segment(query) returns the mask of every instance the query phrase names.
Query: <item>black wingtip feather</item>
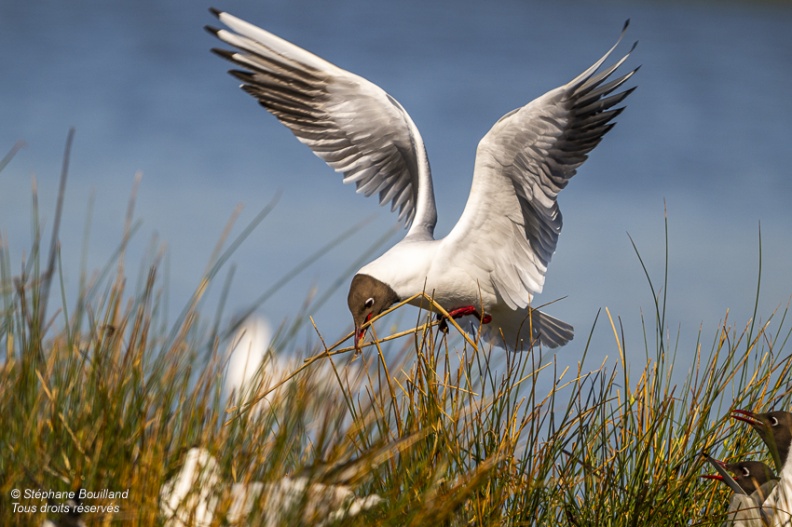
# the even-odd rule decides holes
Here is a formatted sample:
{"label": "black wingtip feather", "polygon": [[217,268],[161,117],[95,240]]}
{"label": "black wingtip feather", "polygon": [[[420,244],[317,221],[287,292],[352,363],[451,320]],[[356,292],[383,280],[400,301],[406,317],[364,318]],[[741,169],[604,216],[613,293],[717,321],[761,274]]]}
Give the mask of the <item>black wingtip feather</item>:
{"label": "black wingtip feather", "polygon": [[638,86],[637,85],[626,89],[620,94],[622,97],[613,104],[618,104],[631,94],[636,90]]}
{"label": "black wingtip feather", "polygon": [[241,70],[228,70],[229,74],[239,80],[246,83],[252,82],[254,76],[250,72]]}
{"label": "black wingtip feather", "polygon": [[207,32],[217,37],[220,30],[220,29],[217,28],[210,25],[205,25],[204,28]]}
{"label": "black wingtip feather", "polygon": [[223,13],[223,12],[213,7],[210,7],[209,10],[211,13],[219,19],[221,14]]}
{"label": "black wingtip feather", "polygon": [[227,60],[234,62],[234,57],[233,59],[234,52],[225,49],[219,48],[213,48],[212,47],[211,52]]}

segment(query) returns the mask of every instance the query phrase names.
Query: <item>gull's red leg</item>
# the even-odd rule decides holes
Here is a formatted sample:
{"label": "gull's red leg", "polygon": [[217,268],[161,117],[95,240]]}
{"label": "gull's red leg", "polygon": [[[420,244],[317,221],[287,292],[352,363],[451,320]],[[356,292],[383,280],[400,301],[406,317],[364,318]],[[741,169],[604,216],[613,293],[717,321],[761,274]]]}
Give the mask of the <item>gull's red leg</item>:
{"label": "gull's red leg", "polygon": [[[473,315],[483,324],[489,324],[492,320],[492,316],[484,312],[483,316],[474,306],[465,306],[453,309],[448,312],[450,318],[457,319],[464,316]],[[446,332],[448,331],[447,320],[438,314],[438,319],[442,318],[439,326],[441,331]]]}

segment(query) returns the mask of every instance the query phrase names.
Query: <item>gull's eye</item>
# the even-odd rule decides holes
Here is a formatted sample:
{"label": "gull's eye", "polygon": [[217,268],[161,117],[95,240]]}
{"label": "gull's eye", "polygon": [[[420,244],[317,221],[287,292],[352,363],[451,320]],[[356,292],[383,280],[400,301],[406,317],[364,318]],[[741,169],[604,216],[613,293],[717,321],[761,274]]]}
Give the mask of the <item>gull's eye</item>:
{"label": "gull's eye", "polygon": [[366,308],[370,308],[373,306],[374,302],[374,298],[368,298],[365,302],[364,304]]}
{"label": "gull's eye", "polygon": [[751,475],[750,470],[746,467],[742,467],[743,476],[746,477],[750,477]]}
{"label": "gull's eye", "polygon": [[774,426],[772,427],[778,426],[779,422],[777,418],[775,416],[771,416],[770,419],[771,426]]}

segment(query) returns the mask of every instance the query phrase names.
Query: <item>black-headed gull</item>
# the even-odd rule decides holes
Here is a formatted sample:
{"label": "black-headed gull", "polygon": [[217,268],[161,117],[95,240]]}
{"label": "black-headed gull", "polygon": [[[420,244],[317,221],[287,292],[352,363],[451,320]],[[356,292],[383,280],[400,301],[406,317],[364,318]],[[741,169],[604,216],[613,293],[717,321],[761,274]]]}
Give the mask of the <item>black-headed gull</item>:
{"label": "black-headed gull", "polygon": [[777,468],[780,470],[786,463],[792,443],[792,413],[785,411],[775,411],[763,413],[757,413],[742,409],[737,409],[730,414],[732,418],[748,423],[756,430],[767,447],[773,458]]}
{"label": "black-headed gull", "polygon": [[764,463],[755,461],[743,461],[735,463],[725,463],[705,454],[705,458],[718,471],[720,475],[706,475],[701,477],[721,480],[730,486],[733,490],[724,526],[739,527],[763,527],[770,517],[762,509],[762,504],[770,496],[778,482],[777,478],[771,468]]}
{"label": "black-headed gull", "polygon": [[[735,484],[741,489],[742,493],[749,495],[757,491],[766,483],[777,479],[773,470],[766,464],[760,461],[746,460],[733,463],[727,463],[714,458],[710,456],[705,456],[706,460],[720,473],[716,475],[703,475],[702,478],[718,480],[727,484],[731,487],[731,482]],[[727,480],[724,474],[728,474],[731,481]],[[734,487],[733,491],[738,492]]]}
{"label": "black-headed gull", "polygon": [[[598,71],[621,39],[599,60],[572,81],[503,116],[478,144],[471,192],[461,218],[445,238],[435,240],[433,234],[437,218],[432,181],[426,151],[418,129],[403,107],[380,87],[262,29],[229,14],[211,10],[228,29],[206,28],[236,51],[212,50],[244,69],[231,71],[246,91],[293,132],[295,136],[366,196],[377,193],[381,204],[390,203],[408,229],[406,237],[381,256],[360,269],[351,282],[348,300],[356,331],[355,344],[358,348],[368,321],[397,302],[426,292],[453,317],[474,315],[485,323],[483,337],[506,349],[525,350],[538,343],[555,349],[573,338],[573,326],[529,307],[533,296],[542,291],[547,267],[555,250],[563,219],[555,198],[608,130],[624,107],[616,108],[635,88],[617,91],[638,69],[610,79],[632,50],[610,67]],[[425,305],[422,297],[411,303]]]}
{"label": "black-headed gull", "polygon": [[792,413],[785,411],[775,411],[763,413],[757,413],[746,410],[736,410],[730,415],[734,418],[749,423],[758,433],[767,446],[779,469],[779,481],[762,505],[765,519],[770,519],[764,525],[792,527],[792,456],[788,456],[792,443]]}

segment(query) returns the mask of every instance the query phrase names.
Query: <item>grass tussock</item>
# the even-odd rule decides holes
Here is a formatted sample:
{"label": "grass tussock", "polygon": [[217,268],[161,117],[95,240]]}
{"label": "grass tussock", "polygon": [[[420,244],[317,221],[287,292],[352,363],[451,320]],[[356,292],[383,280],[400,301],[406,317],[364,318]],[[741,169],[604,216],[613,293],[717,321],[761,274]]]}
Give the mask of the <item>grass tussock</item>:
{"label": "grass tussock", "polygon": [[[203,299],[239,240],[217,248],[193,297],[175,322],[167,323],[166,288],[161,275],[162,252],[151,250],[136,281],[126,272],[125,247],[135,230],[130,207],[119,248],[104,270],[82,274],[76,299],[67,295],[58,256],[57,212],[49,249],[45,256],[34,191],[33,241],[28,257],[17,263],[3,238],[0,244],[0,525],[37,525],[61,515],[41,511],[63,499],[12,498],[12,490],[128,492],[124,497],[93,497],[82,502],[97,509],[82,516],[88,525],[161,525],[167,520],[160,511],[160,487],[179,471],[188,448],[200,445],[216,458],[224,481],[272,483],[300,473],[317,482],[343,473],[357,496],[379,495],[384,501],[359,515],[336,520],[324,513],[323,524],[403,526],[522,525],[719,525],[724,519],[729,490],[698,478],[708,471],[701,457],[702,450],[724,459],[768,457],[758,447],[758,438],[727,420],[730,408],[788,408],[791,358],[784,348],[790,331],[785,310],[771,315],[766,323],[724,324],[694,342],[671,345],[665,329],[665,299],[651,286],[657,313],[643,328],[645,365],[628,364],[623,327],[608,313],[602,317],[613,329],[616,361],[588,365],[585,352],[572,368],[568,352],[510,354],[484,347],[452,322],[448,336],[439,330],[433,315],[423,312],[414,329],[372,341],[355,360],[352,349],[320,342],[312,349],[300,348],[288,334],[277,340],[278,353],[312,356],[275,390],[259,376],[250,398],[228,409],[220,394],[234,325],[222,323],[222,305],[211,315]],[[313,505],[304,499],[285,524],[313,523],[304,510]],[[251,525],[266,521],[268,505],[264,496],[252,509]],[[231,499],[222,495],[212,524],[224,525]],[[677,356],[688,358],[688,371],[673,371]],[[363,373],[353,382],[346,373],[354,368]],[[318,385],[319,369],[332,372]]]}

